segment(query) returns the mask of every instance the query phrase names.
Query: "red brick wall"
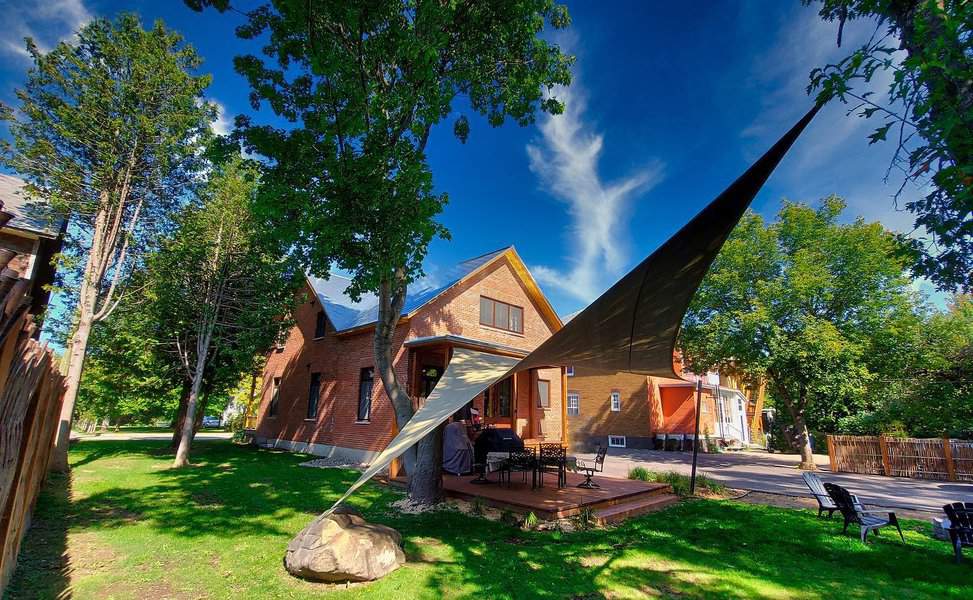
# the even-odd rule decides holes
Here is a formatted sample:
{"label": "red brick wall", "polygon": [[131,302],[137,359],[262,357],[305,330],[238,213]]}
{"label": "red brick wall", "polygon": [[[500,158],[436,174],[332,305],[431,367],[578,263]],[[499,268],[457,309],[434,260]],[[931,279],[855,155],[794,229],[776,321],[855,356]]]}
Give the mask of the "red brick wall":
{"label": "red brick wall", "polygon": [[[374,451],[383,449],[392,437],[394,414],[379,378],[375,379],[370,423],[356,423],[360,368],[373,366],[373,330],[369,328],[357,333],[338,336],[330,325],[324,338],[312,340],[320,305],[309,287],[295,313],[296,324],[290,331],[282,351],[271,353],[265,369],[257,435],[266,438],[316,443]],[[402,344],[413,338],[451,334],[531,350],[552,334],[552,326],[545,322],[505,256],[465,281],[455,286],[423,308],[407,322],[399,325],[393,345],[395,370],[401,382],[409,383],[409,349]],[[524,308],[524,330],[523,335],[479,325],[479,297],[483,294]],[[551,408],[543,412],[543,429],[548,439],[561,438],[561,394],[559,369],[547,369],[541,376],[551,380]],[[309,387],[312,372],[320,372],[322,384],[317,419],[306,420]],[[274,377],[281,377],[278,414],[273,418],[267,415]]]}
{"label": "red brick wall", "polygon": [[17,272],[22,278],[28,276],[28,268],[30,264],[30,259],[34,252],[35,240],[16,235],[6,232],[0,232],[0,248],[13,250],[18,253],[8,264],[7,267]]}

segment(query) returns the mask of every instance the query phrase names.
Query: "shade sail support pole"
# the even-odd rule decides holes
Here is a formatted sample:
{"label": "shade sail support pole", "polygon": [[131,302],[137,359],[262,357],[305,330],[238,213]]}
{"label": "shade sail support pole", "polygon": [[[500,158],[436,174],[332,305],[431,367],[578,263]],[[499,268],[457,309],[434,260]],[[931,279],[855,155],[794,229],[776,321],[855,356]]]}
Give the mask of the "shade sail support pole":
{"label": "shade sail support pole", "polygon": [[695,421],[693,447],[692,467],[691,472],[690,497],[695,495],[698,455],[700,428],[701,397],[702,393],[702,378],[698,378],[696,388],[696,398]]}

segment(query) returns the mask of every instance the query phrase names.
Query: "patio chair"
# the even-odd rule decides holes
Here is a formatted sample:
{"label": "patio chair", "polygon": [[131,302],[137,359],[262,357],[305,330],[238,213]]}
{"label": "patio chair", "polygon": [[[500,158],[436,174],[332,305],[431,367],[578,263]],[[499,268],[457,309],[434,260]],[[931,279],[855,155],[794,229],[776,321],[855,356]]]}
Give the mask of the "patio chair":
{"label": "patio chair", "polygon": [[666,450],[678,451],[682,449],[682,447],[684,436],[683,434],[668,434],[666,441]]}
{"label": "patio chair", "polygon": [[557,487],[564,487],[566,484],[566,460],[567,462],[566,448],[558,443],[551,443],[549,444],[541,444],[539,448],[538,471],[538,483],[539,487],[544,487],[544,473],[557,473]]}
{"label": "patio chair", "polygon": [[828,493],[819,477],[813,473],[805,471],[801,474],[805,482],[818,504],[818,517],[820,518],[825,510],[828,511],[828,518],[831,518],[833,514],[838,508],[834,501]]}
{"label": "patio chair", "polygon": [[531,487],[536,489],[537,483],[537,462],[536,453],[533,448],[523,448],[525,449],[511,451],[508,458],[502,464],[500,470],[500,483],[506,478],[508,486],[511,485],[511,476],[513,472],[519,472],[523,473],[523,479],[525,484],[527,481],[527,474],[530,473],[531,477]]}
{"label": "patio chair", "polygon": [[685,436],[682,447],[682,450],[687,451],[692,451],[695,441],[695,434],[685,434]]}
{"label": "patio chair", "polygon": [[[860,525],[860,538],[863,543],[867,543],[867,533],[872,530],[877,536],[880,528],[887,526],[895,526],[898,531],[903,542],[904,538],[895,513],[891,511],[881,511],[865,510],[858,498],[846,489],[838,485],[829,482],[824,484],[828,494],[834,501],[844,518],[844,526],[843,533],[846,533],[849,525],[853,523]],[[880,514],[887,515],[884,517],[876,516]]]}
{"label": "patio chair", "polygon": [[594,460],[577,459],[577,463],[576,470],[585,473],[585,481],[576,487],[588,489],[600,488],[600,486],[592,481],[593,474],[603,472],[604,468],[604,463],[607,451],[607,446],[601,446],[599,443]]}
{"label": "patio chair", "polygon": [[657,433],[654,438],[654,445],[653,443],[654,450],[665,450],[666,438],[666,433]]}
{"label": "patio chair", "polygon": [[973,547],[973,503],[969,502],[955,502],[944,506],[943,509],[949,519],[950,525],[948,531],[954,550],[956,563],[962,562],[962,546]]}

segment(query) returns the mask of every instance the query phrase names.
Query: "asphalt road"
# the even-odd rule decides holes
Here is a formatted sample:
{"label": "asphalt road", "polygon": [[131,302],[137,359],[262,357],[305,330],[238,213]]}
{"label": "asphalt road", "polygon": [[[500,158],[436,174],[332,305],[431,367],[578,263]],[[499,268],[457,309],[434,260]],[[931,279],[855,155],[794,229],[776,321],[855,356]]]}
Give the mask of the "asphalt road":
{"label": "asphalt road", "polygon": [[[957,501],[973,502],[973,483],[962,483],[830,472],[828,456],[816,455],[820,478],[846,487],[866,504],[892,508],[900,508],[940,514],[944,504]],[[720,454],[699,454],[697,471],[732,488],[796,496],[811,497],[797,467],[799,460],[796,455],[769,454],[764,452],[729,452]],[[626,477],[629,469],[640,465],[652,471],[674,471],[690,475],[692,453],[610,448],[605,463],[605,476]]]}

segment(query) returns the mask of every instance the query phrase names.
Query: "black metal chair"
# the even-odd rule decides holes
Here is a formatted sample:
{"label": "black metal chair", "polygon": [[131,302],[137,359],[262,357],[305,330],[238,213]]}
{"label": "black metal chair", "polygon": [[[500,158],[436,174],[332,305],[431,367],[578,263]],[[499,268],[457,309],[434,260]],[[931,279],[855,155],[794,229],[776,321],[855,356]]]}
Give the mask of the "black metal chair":
{"label": "black metal chair", "polygon": [[551,444],[541,444],[539,448],[538,471],[538,486],[543,487],[545,473],[557,473],[557,487],[564,487],[566,484],[566,449],[560,443],[553,443]]}
{"label": "black metal chair", "polygon": [[537,459],[535,450],[532,448],[525,448],[521,450],[511,451],[508,458],[501,464],[500,475],[501,484],[505,477],[509,487],[511,483],[511,474],[514,472],[522,472],[525,484],[527,481],[527,474],[531,473],[531,483],[532,489],[537,487]]}
{"label": "black metal chair", "polygon": [[585,481],[576,487],[588,489],[599,488],[601,487],[592,481],[592,477],[596,473],[604,472],[604,463],[607,451],[607,447],[599,445],[597,448],[595,457],[593,461],[580,459],[577,459],[577,463],[576,470],[585,473]]}
{"label": "black metal chair", "polygon": [[828,493],[819,477],[813,473],[805,471],[802,474],[804,481],[818,503],[818,517],[821,517],[824,511],[828,512],[828,518],[831,518],[833,514],[838,508],[834,501]]}
{"label": "black metal chair", "polygon": [[973,547],[973,503],[969,502],[955,502],[944,506],[943,509],[950,522],[950,526],[948,530],[951,542],[953,546],[955,555],[955,559],[958,564],[962,561],[962,546]]}
{"label": "black metal chair", "polygon": [[[867,533],[872,530],[877,536],[880,528],[887,526],[895,526],[904,542],[904,537],[895,513],[891,511],[883,511],[865,510],[858,498],[843,487],[829,482],[824,484],[826,490],[844,517],[844,526],[843,533],[846,533],[849,525],[853,523],[860,525],[860,538],[863,543],[867,543]],[[883,513],[885,517],[875,516]]]}

